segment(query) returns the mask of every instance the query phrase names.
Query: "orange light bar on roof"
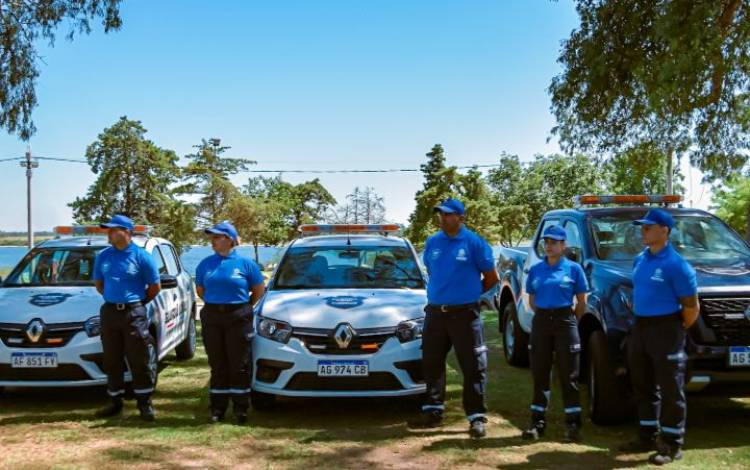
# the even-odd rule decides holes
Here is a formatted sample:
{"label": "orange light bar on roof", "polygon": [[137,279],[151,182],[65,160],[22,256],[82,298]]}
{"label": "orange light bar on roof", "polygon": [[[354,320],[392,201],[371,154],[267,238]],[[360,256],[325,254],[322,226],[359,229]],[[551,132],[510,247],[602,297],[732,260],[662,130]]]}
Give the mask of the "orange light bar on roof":
{"label": "orange light bar on roof", "polygon": [[[108,230],[107,228],[103,228],[97,225],[74,225],[72,226],[58,226],[53,229],[54,233],[60,236],[65,235],[77,235],[81,236],[86,235],[103,235],[107,234]],[[133,231],[135,234],[148,234],[152,228],[147,225],[135,225]]]}
{"label": "orange light bar on roof", "polygon": [[647,204],[651,203],[662,204],[676,204],[682,202],[682,196],[678,195],[582,195],[573,198],[576,205],[609,204]]}
{"label": "orange light bar on roof", "polygon": [[302,235],[323,234],[335,234],[358,233],[397,233],[401,231],[401,227],[397,224],[306,224],[300,226],[298,230]]}

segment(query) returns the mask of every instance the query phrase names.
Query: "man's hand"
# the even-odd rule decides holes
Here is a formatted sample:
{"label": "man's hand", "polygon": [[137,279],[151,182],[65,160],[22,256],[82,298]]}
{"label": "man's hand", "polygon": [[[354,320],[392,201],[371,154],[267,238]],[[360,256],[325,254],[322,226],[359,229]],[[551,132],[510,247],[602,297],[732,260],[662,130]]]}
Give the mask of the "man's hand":
{"label": "man's hand", "polygon": [[499,282],[499,277],[497,272],[494,268],[493,270],[482,272],[483,292],[487,292]]}
{"label": "man's hand", "polygon": [[697,295],[689,297],[681,298],[680,302],[683,308],[682,310],[683,328],[688,329],[694,324],[698,317],[700,312],[700,308],[698,299]]}

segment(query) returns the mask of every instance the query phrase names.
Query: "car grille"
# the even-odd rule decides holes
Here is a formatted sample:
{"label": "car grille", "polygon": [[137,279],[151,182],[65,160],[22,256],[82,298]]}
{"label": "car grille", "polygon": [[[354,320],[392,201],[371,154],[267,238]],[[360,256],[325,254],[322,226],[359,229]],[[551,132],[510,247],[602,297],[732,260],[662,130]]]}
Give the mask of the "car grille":
{"label": "car grille", "polygon": [[85,380],[90,380],[91,378],[82,368],[74,364],[60,364],[54,368],[13,368],[8,364],[0,364],[0,380],[7,381],[62,381]]}
{"label": "car grille", "polygon": [[379,328],[357,329],[356,333],[347,347],[343,348],[339,347],[334,337],[335,329],[301,328],[294,328],[291,336],[301,341],[310,352],[315,354],[338,355],[354,355],[373,354],[377,352],[389,338],[395,336],[396,327],[388,327],[384,328]]}
{"label": "car grille", "polygon": [[0,323],[0,339],[7,347],[22,348],[55,348],[64,346],[79,332],[85,330],[82,322],[70,323],[45,324],[44,331],[38,341],[32,342],[27,336],[26,331],[28,324],[22,324]]}
{"label": "car grille", "polygon": [[318,377],[316,372],[300,372],[295,374],[285,387],[286,390],[301,391],[384,391],[399,390],[403,389],[402,385],[394,375],[388,372],[372,372],[366,377]]}
{"label": "car grille", "polygon": [[729,346],[734,345],[750,345],[750,321],[745,313],[750,306],[750,298],[701,298],[701,316],[708,327],[711,328],[716,336],[716,344]]}

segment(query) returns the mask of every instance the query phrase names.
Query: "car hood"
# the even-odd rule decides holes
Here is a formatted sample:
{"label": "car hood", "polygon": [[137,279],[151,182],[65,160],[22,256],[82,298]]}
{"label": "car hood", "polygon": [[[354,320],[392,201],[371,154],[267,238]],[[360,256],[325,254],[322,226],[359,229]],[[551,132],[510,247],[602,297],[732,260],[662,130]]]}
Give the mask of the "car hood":
{"label": "car hood", "polygon": [[[730,290],[737,288],[743,290],[750,288],[750,260],[737,259],[719,263],[703,262],[694,262],[690,264],[695,268],[699,290],[703,291],[715,289]],[[625,283],[632,283],[633,260],[624,261],[596,261],[598,266],[621,278]]]}
{"label": "car hood", "polygon": [[94,287],[10,287],[0,288],[0,323],[14,323],[25,324],[34,319],[40,319],[46,323],[57,323],[82,322],[93,316],[98,315],[102,299]]}
{"label": "car hood", "polygon": [[401,321],[424,317],[424,308],[427,302],[425,290],[387,289],[332,289],[330,290],[283,290],[267,292],[260,309],[262,316],[286,322],[294,327],[317,328],[333,328],[344,321],[356,328],[371,328],[396,326]]}

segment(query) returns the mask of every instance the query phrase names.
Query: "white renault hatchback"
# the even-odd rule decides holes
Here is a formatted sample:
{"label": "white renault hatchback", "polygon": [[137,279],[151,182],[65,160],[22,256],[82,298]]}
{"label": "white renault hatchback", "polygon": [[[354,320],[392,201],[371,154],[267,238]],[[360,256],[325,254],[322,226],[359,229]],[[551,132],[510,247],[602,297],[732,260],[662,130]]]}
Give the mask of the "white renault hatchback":
{"label": "white renault hatchback", "polygon": [[[95,288],[92,276],[94,260],[98,252],[108,246],[106,235],[96,226],[56,227],[59,238],[43,242],[28,252],[0,286],[0,387],[70,387],[106,384],[100,335],[99,312],[102,300]],[[167,240],[148,236],[147,227],[137,226],[133,241],[153,256],[161,276],[162,291],[147,307],[154,343],[151,348],[151,367],[157,368],[159,360],[173,349],[179,360],[193,357],[196,341],[195,318],[195,299],[192,278],[182,266],[173,246]]]}
{"label": "white renault hatchback", "polygon": [[256,309],[256,332],[253,342],[254,371],[252,400],[254,408],[263,409],[272,405],[276,396],[309,397],[390,397],[422,394],[425,390],[421,368],[421,337],[426,301],[425,278],[414,249],[407,239],[398,237],[399,225],[308,225],[300,227],[302,236],[287,246],[268,284],[267,293]]}

